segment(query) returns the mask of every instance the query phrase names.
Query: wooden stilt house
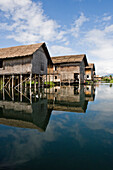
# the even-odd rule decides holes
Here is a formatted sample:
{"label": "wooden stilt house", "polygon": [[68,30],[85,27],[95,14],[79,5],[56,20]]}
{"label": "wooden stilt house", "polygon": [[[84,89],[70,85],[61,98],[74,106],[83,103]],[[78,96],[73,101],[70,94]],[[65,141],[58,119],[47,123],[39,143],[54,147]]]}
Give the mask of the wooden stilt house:
{"label": "wooden stilt house", "polygon": [[[39,86],[40,84],[40,76],[48,74],[47,73],[47,64],[50,62],[52,62],[48,51],[45,43],[36,43],[38,44],[25,45],[12,47],[6,48],[0,48],[0,74],[1,78],[3,75],[3,82],[7,76],[10,80],[10,76],[11,77],[13,81],[15,75],[16,76],[20,76],[20,81],[22,81],[22,76],[30,76],[30,78],[35,75],[38,76],[39,82]],[[14,85],[12,81],[12,86]]]}
{"label": "wooden stilt house", "polygon": [[87,67],[86,65],[85,72],[85,80],[95,81],[94,80],[95,71],[95,67],[94,63],[89,63]]}
{"label": "wooden stilt house", "polygon": [[50,81],[54,81],[56,83],[65,84],[80,83],[78,84],[84,83],[85,67],[89,65],[88,64],[87,59],[85,54],[81,54],[83,55],[74,55],[64,56],[52,57],[53,67],[53,74],[51,74],[50,79]]}

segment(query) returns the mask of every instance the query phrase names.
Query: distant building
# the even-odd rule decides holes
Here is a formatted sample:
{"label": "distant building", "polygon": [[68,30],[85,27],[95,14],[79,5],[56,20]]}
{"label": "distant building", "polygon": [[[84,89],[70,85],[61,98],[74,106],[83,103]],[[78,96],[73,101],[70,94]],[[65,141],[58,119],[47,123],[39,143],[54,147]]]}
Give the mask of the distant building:
{"label": "distant building", "polygon": [[89,63],[87,67],[86,65],[85,72],[85,80],[95,81],[94,80],[95,71],[95,67],[94,63]]}
{"label": "distant building", "polygon": [[95,75],[94,77],[94,81],[101,81],[102,79],[102,77],[98,75]]}
{"label": "distant building", "polygon": [[67,84],[76,83],[80,83],[78,84],[84,83],[85,67],[89,65],[88,64],[87,59],[85,54],[81,55],[75,55],[63,56],[53,57],[51,58],[53,63],[53,65],[50,69],[49,67],[48,74],[48,80],[53,81],[53,82],[62,84],[69,83]]}

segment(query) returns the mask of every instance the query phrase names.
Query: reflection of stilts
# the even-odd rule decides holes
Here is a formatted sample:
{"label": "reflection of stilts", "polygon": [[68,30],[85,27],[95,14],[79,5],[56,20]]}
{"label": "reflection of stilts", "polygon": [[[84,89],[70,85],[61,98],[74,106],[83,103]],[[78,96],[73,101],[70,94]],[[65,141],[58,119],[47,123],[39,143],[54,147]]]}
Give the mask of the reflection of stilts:
{"label": "reflection of stilts", "polygon": [[12,99],[14,102],[14,88],[13,90],[14,84],[14,75],[12,75]]}
{"label": "reflection of stilts", "polygon": [[[37,90],[38,92],[38,98],[44,97],[44,96],[43,92],[41,96],[40,91],[40,87],[44,88],[44,85],[46,80],[46,76],[42,75],[32,74],[27,75],[29,74],[24,75],[22,74],[15,75],[13,74],[11,75],[3,75],[1,81],[1,90],[3,90],[3,100],[5,100],[5,92],[7,93],[10,98],[11,98],[13,102],[14,100],[14,90],[16,90],[20,95],[19,100],[21,101],[23,100],[23,96],[32,103],[32,94],[35,98],[36,101]],[[34,91],[32,88],[32,83],[34,83]],[[29,87],[29,92],[27,90]],[[28,92],[29,93],[29,97],[28,94]],[[10,92],[11,90],[11,94]],[[33,94],[34,92],[34,96]]]}
{"label": "reflection of stilts", "polygon": [[[22,84],[25,82],[25,85],[30,78],[30,77],[27,77],[25,80],[22,80],[22,75],[20,75],[20,83],[13,88],[16,90],[20,93],[20,101],[22,101],[22,96],[23,96],[30,101],[31,101],[30,98],[28,98],[26,93],[25,94],[22,92]],[[18,87],[20,86],[20,91]],[[30,83],[31,84],[31,83]],[[30,86],[31,86],[31,85]],[[27,89],[26,90],[27,90]]]}
{"label": "reflection of stilts", "polygon": [[12,98],[10,94],[6,89],[7,88],[4,89],[6,93],[7,93],[11,100],[12,100]]}

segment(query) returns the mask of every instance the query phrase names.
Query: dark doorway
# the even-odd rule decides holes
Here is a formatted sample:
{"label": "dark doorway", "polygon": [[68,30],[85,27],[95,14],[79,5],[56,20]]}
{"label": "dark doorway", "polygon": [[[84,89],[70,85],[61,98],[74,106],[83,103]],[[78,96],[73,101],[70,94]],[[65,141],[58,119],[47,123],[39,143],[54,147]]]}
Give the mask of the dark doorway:
{"label": "dark doorway", "polygon": [[79,82],[79,74],[78,73],[74,73],[74,80],[75,82]]}

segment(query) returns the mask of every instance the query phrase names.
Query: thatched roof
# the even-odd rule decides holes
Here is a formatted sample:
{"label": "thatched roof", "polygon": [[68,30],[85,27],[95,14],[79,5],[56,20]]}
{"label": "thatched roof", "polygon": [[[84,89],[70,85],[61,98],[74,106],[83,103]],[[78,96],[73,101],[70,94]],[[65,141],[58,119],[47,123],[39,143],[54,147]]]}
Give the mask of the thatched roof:
{"label": "thatched roof", "polygon": [[36,43],[38,44],[25,45],[12,47],[4,48],[0,48],[0,59],[13,58],[18,57],[22,57],[26,56],[33,55],[33,53],[41,47],[43,47],[44,51],[45,51],[46,55],[51,62],[52,62],[48,51],[45,43]]}
{"label": "thatched roof", "polygon": [[87,67],[86,65],[86,69],[91,69],[92,67],[93,71],[95,71],[95,67],[94,63],[89,63]]}
{"label": "thatched roof", "polygon": [[51,58],[53,63],[54,64],[67,63],[71,63],[78,62],[79,63],[83,61],[84,60],[86,67],[88,65],[87,61],[86,56],[85,54],[80,54],[82,55],[73,55],[63,56],[53,57]]}
{"label": "thatched roof", "polygon": [[43,43],[36,43],[38,44],[25,45],[12,47],[4,48],[0,48],[0,57],[1,59],[8,58],[20,57],[25,56],[31,55],[43,45]]}

